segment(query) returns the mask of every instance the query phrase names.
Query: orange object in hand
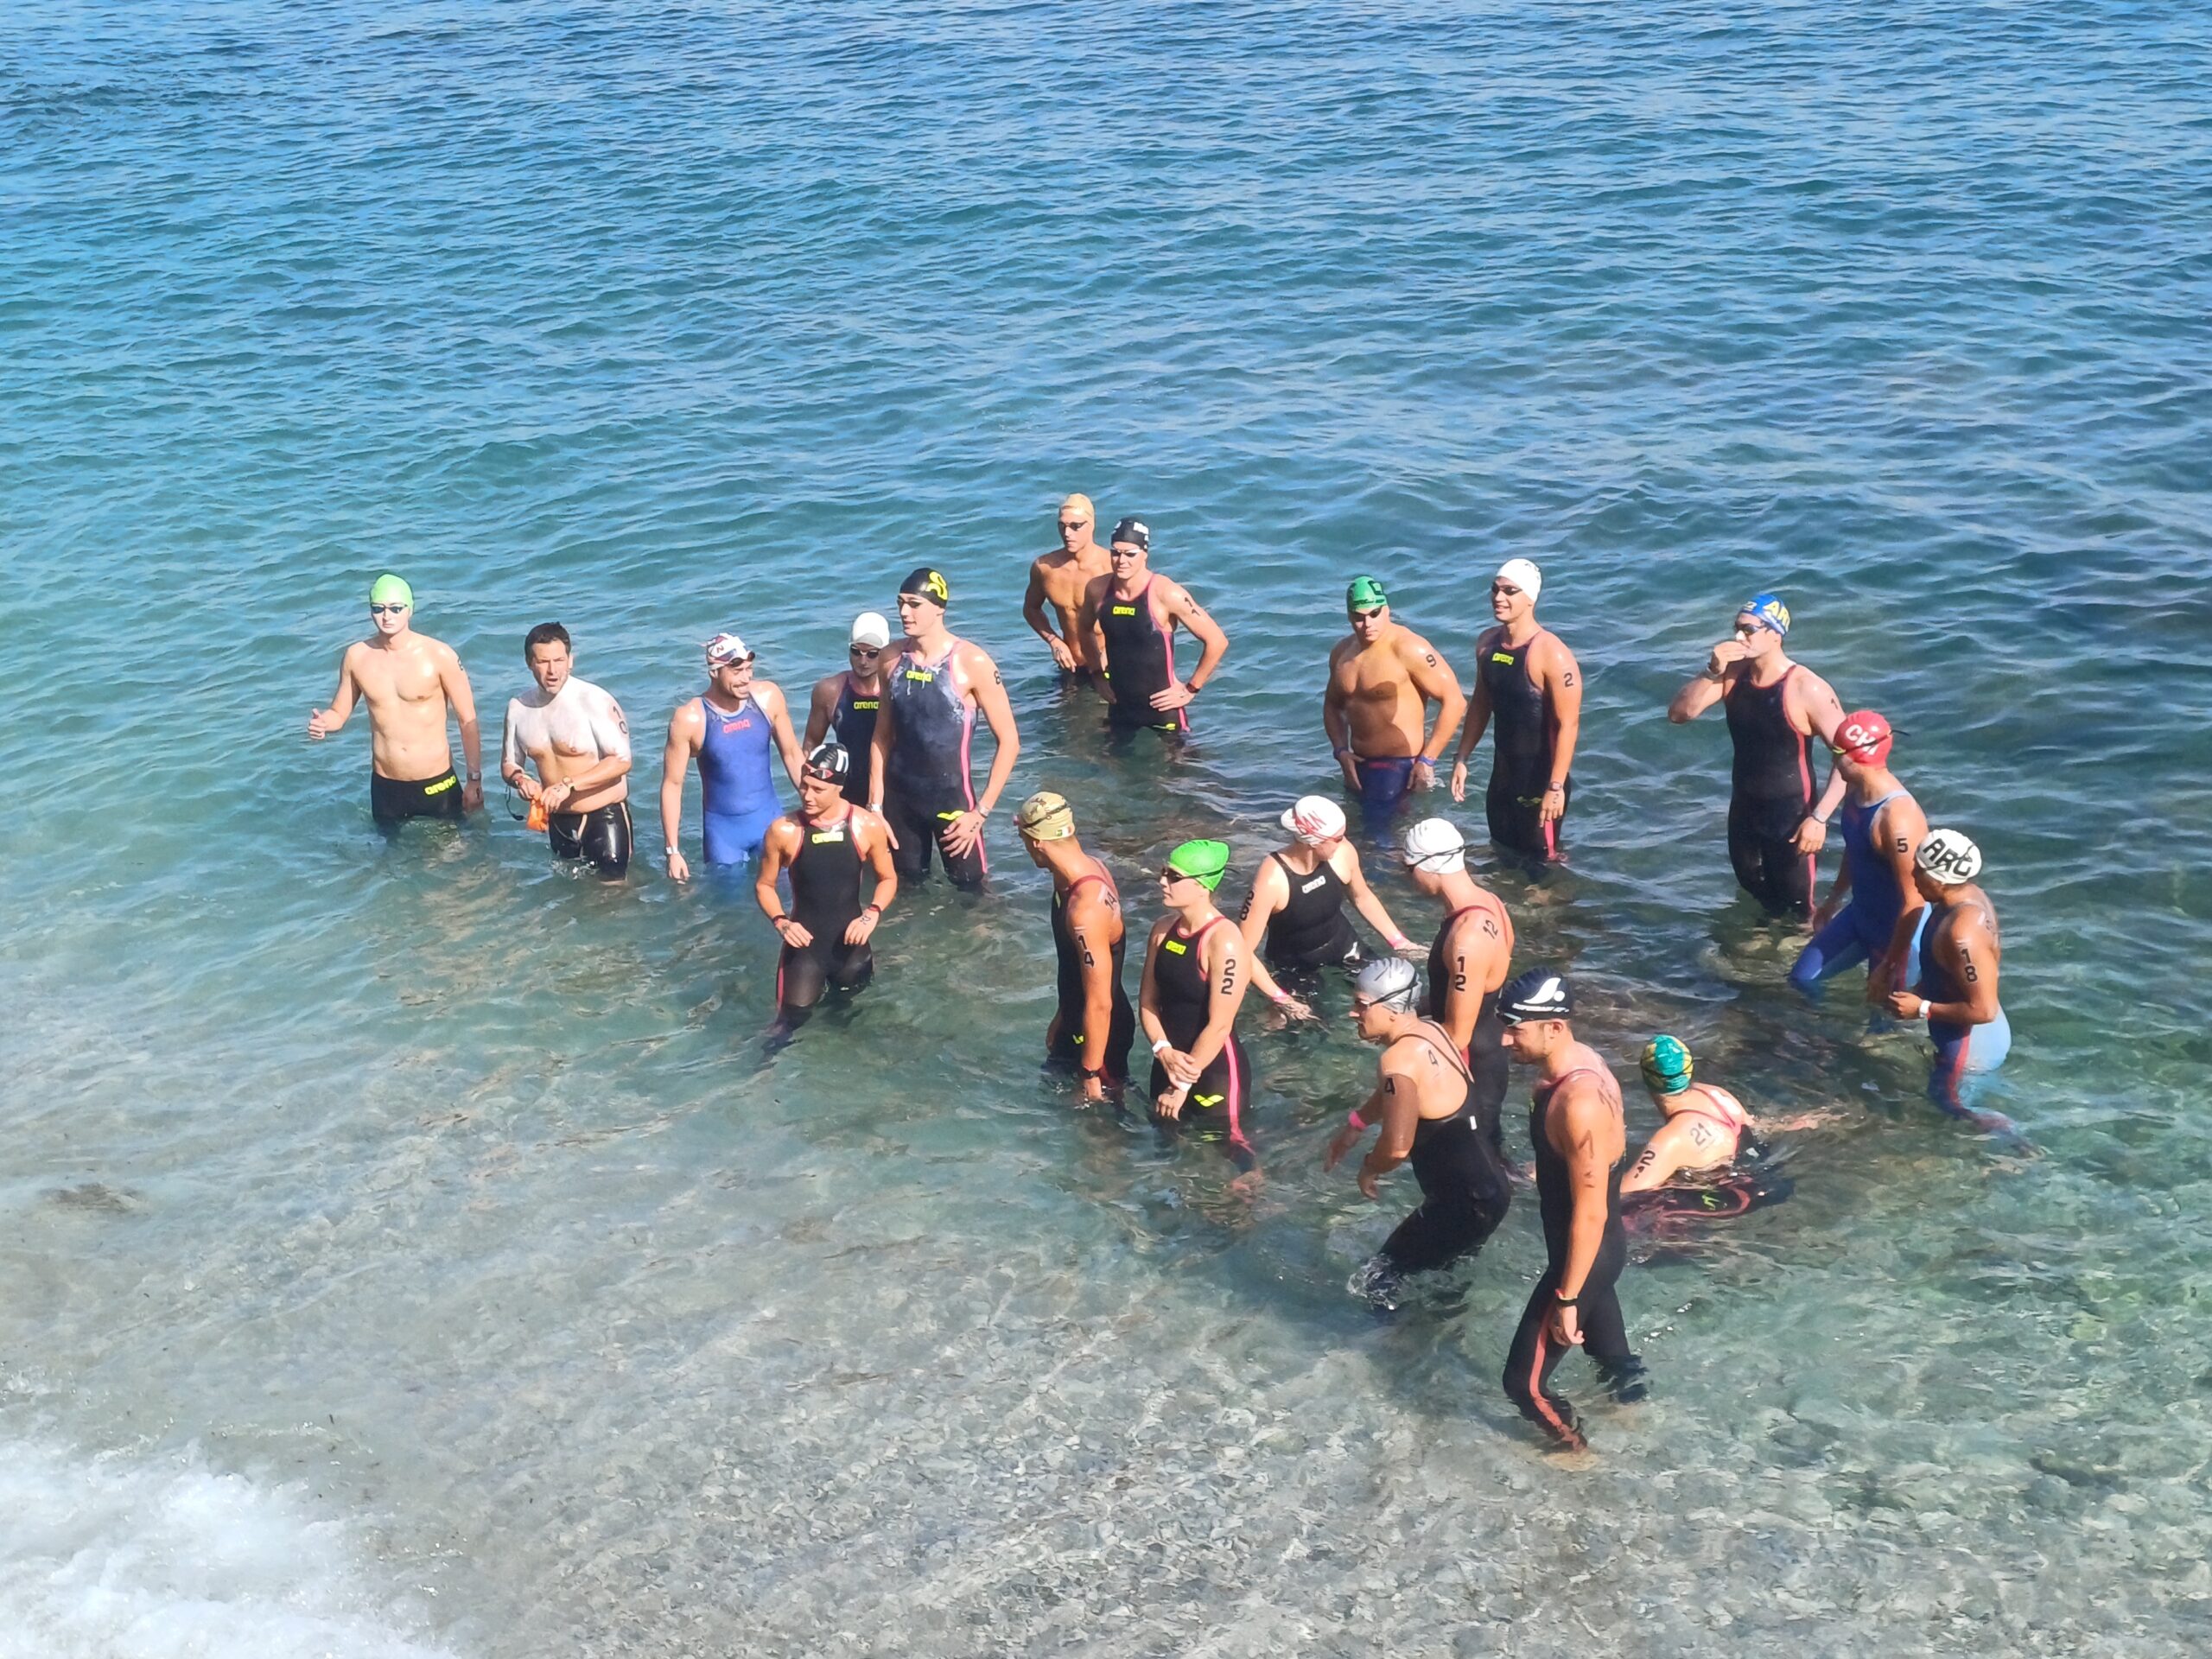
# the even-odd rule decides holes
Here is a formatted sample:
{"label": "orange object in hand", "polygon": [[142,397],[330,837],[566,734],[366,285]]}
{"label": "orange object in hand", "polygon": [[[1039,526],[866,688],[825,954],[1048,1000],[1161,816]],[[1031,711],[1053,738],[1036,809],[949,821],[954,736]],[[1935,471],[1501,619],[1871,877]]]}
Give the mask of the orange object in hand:
{"label": "orange object in hand", "polygon": [[531,801],[525,827],[531,832],[546,833],[550,827],[548,812],[542,798]]}

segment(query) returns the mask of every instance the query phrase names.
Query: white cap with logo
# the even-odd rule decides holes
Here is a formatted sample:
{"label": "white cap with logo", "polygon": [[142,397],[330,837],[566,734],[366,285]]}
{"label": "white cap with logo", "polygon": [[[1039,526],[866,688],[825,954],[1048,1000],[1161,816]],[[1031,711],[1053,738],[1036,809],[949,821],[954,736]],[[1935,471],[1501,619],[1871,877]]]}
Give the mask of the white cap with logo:
{"label": "white cap with logo", "polygon": [[1281,814],[1280,821],[1283,828],[1290,830],[1302,842],[1311,846],[1343,837],[1346,830],[1346,817],[1341,807],[1325,798],[1310,794],[1300,798]]}

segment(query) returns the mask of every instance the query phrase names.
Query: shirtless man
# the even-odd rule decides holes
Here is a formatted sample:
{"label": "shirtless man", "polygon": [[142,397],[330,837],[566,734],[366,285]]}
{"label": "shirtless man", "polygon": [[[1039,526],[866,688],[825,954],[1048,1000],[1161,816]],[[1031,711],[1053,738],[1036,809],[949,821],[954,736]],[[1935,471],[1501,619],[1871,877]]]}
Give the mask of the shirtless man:
{"label": "shirtless man", "polygon": [[[933,848],[941,855],[948,879],[959,887],[977,888],[988,874],[982,832],[1007,783],[1021,747],[1011,705],[995,661],[979,646],[954,636],[944,623],[950,590],[943,572],[922,566],[901,582],[896,601],[906,639],[886,679],[887,688],[871,742],[869,810],[883,816],[891,831],[895,866],[902,880],[918,880],[927,873]],[[973,730],[979,712],[993,734],[995,749],[982,797],[974,792],[970,754]]]}
{"label": "shirtless man", "polygon": [[1561,641],[1539,625],[1534,614],[1542,581],[1536,565],[1523,557],[1503,564],[1491,585],[1491,606],[1498,625],[1477,639],[1475,683],[1456,753],[1451,788],[1455,802],[1465,799],[1468,758],[1496,714],[1497,725],[1485,806],[1491,840],[1501,849],[1547,862],[1559,860],[1561,827],[1572,791],[1571,768],[1578,738],[1583,689],[1577,661]]}
{"label": "shirtless man", "polygon": [[[1812,913],[1815,879],[1813,854],[1825,837],[1824,818],[1815,814],[1808,738],[1833,747],[1844,711],[1827,682],[1792,660],[1783,649],[1791,614],[1778,595],[1763,592],[1738,608],[1732,637],[1713,646],[1705,669],[1679,690],[1668,709],[1670,722],[1684,724],[1722,702],[1733,749],[1727,839],[1738,885],[1772,915],[1802,918]],[[1834,801],[1823,801],[1823,812],[1833,811]]]}
{"label": "shirtless man", "polygon": [[865,806],[870,781],[868,758],[871,754],[874,731],[883,694],[883,660],[890,642],[889,623],[880,613],[865,612],[855,618],[849,645],[849,668],[817,681],[812,694],[803,746],[808,753],[830,736],[855,760],[843,785],[848,801]]}
{"label": "shirtless man", "polygon": [[[374,582],[369,599],[373,632],[346,649],[330,707],[315,711],[308,721],[308,736],[317,741],[344,727],[358,698],[368,706],[372,758],[371,802],[374,822],[389,834],[410,817],[457,819],[482,805],[480,736],[470,683],[453,649],[410,628],[414,599],[406,582],[387,573]],[[448,737],[448,710],[458,719],[467,775],[465,785],[454,774]]]}
{"label": "shirtless man", "polygon": [[[1456,677],[1427,639],[1392,620],[1386,590],[1377,579],[1361,575],[1348,586],[1346,605],[1352,633],[1332,649],[1323,712],[1324,726],[1349,787],[1358,796],[1371,828],[1396,811],[1408,791],[1433,788],[1437,759],[1459,730],[1467,706]],[[1423,739],[1428,703],[1439,705],[1435,723]]]}
{"label": "shirtless man", "polygon": [[1402,859],[1416,888],[1440,902],[1446,917],[1429,953],[1423,1013],[1446,1029],[1469,1064],[1474,1108],[1482,1134],[1503,1156],[1501,1108],[1510,1084],[1510,1062],[1504,1049],[1497,997],[1508,977],[1516,937],[1510,917],[1498,896],[1480,886],[1465,869],[1463,836],[1448,820],[1435,817],[1410,825],[1402,842]]}
{"label": "shirtless man", "polygon": [[1109,555],[1094,540],[1095,511],[1089,497],[1073,493],[1060,505],[1057,520],[1062,548],[1038,557],[1032,565],[1023,609],[1024,619],[1048,648],[1060,672],[1084,681],[1090,677],[1085,664],[1091,653],[1080,639],[1080,617],[1084,591],[1089,582],[1109,574]]}
{"label": "shirtless man", "polygon": [[1910,990],[1897,990],[1888,999],[1889,1011],[1898,1019],[1926,1021],[1936,1048],[1928,1094],[1942,1109],[1984,1130],[2010,1134],[2015,1128],[2001,1113],[1974,1109],[1968,1103],[1977,1077],[1995,1070],[2008,1054],[2012,1032],[1998,998],[2001,944],[1993,904],[1975,881],[1983,861],[1976,845],[1961,831],[1940,828],[1929,831],[1916,852],[1914,881],[1931,912],[1919,944],[1917,981]]}
{"label": "shirtless man", "polygon": [[769,753],[772,746],[796,790],[803,780],[803,758],[784,694],[776,683],[754,678],[755,656],[737,635],[723,632],[702,647],[709,684],[706,692],[677,706],[669,722],[659,799],[666,865],[671,880],[688,881],[691,872],[679,846],[683,785],[695,756],[700,769],[703,861],[710,867],[746,865],[757,858],[780,808],[771,775]]}
{"label": "shirtless man", "polygon": [[[1087,583],[1077,627],[1092,668],[1109,699],[1109,724],[1116,730],[1148,729],[1180,735],[1191,728],[1185,709],[1214,673],[1230,645],[1224,631],[1179,583],[1149,571],[1149,529],[1132,518],[1116,525],[1109,553],[1110,573]],[[1201,654],[1186,681],[1176,677],[1173,633],[1179,623],[1200,641]]]}
{"label": "shirtless man", "polygon": [[553,854],[560,861],[588,860],[601,878],[620,880],[628,868],[633,839],[626,781],[632,766],[632,747],[625,718],[617,701],[601,688],[573,675],[571,639],[561,623],[539,624],[525,636],[525,660],[537,683],[535,690],[509,701],[502,741],[502,777],[525,800],[542,807]]}

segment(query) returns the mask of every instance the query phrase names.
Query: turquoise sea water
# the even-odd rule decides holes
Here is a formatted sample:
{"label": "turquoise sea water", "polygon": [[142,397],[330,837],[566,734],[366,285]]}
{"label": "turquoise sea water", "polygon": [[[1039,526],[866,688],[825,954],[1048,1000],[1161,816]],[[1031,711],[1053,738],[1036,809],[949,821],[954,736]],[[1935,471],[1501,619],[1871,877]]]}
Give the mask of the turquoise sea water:
{"label": "turquoise sea water", "polygon": [[[2212,24],[2164,6],[371,6],[18,5],[0,20],[1,763],[11,780],[0,876],[0,1654],[1704,1652],[2176,1654],[2209,1643],[2206,1061],[2212,511]],[[1253,1034],[1265,1195],[1234,1199],[1218,1160],[1077,1115],[1034,1069],[1048,1005],[1045,886],[995,819],[992,896],[903,895],[867,995],[763,1062],[774,944],[741,886],[571,882],[500,812],[387,849],[366,821],[365,735],[302,739],[378,569],[413,578],[423,628],[460,648],[494,732],[528,625],[557,616],[646,734],[692,686],[697,641],[734,625],[791,690],[836,665],[845,621],[925,558],[952,573],[957,626],[1005,665],[1027,744],[1014,789],[1063,788],[1147,919],[1147,868],[1186,834],[1226,832],[1247,876],[1282,803],[1331,776],[1316,704],[1345,577],[1370,569],[1465,670],[1489,571],[1516,553],[1545,568],[1544,612],[1589,673],[1569,872],[1537,890],[1501,873],[1528,959],[1573,963],[1616,1058],[1665,1025],[1758,1108],[1830,1121],[1789,1137],[1796,1198],[1633,1269],[1622,1293],[1658,1388],[1646,1408],[1593,1411],[1591,1460],[1547,1458],[1497,1392],[1503,1348],[1541,1253],[1526,1201],[1480,1262],[1387,1326],[1352,1306],[1342,1281],[1414,1199],[1403,1173],[1372,1206],[1317,1157],[1372,1065],[1345,1032]],[[1847,994],[1808,1014],[1782,982],[1794,945],[1735,898],[1721,843],[1726,734],[1662,713],[1740,598],[1784,592],[1800,657],[1908,729],[1899,770],[1988,855],[2016,1045],[1994,1098],[2035,1143],[2008,1153],[1935,1116],[1915,1037],[1864,1034]],[[1236,646],[1186,756],[1109,756],[1018,620],[1022,578],[1068,489],[1152,524],[1158,561],[1229,621]]]}

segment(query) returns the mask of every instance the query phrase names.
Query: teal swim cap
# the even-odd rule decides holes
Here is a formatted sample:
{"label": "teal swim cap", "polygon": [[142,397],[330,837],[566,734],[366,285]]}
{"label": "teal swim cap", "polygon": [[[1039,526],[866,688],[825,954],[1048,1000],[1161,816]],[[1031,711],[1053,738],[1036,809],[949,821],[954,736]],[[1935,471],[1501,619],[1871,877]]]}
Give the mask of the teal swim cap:
{"label": "teal swim cap", "polygon": [[404,580],[391,573],[385,573],[378,577],[371,588],[370,601],[371,604],[400,603],[411,609],[415,604],[411,588]]}
{"label": "teal swim cap", "polygon": [[1210,892],[1217,888],[1229,864],[1230,850],[1225,842],[1200,837],[1182,842],[1169,855],[1166,865],[1170,871],[1196,880]]}
{"label": "teal swim cap", "polygon": [[1658,1035],[1644,1046],[1639,1062],[1641,1076],[1647,1088],[1657,1095],[1674,1095],[1688,1089],[1693,1080],[1694,1063],[1691,1052],[1684,1044],[1671,1035]]}

